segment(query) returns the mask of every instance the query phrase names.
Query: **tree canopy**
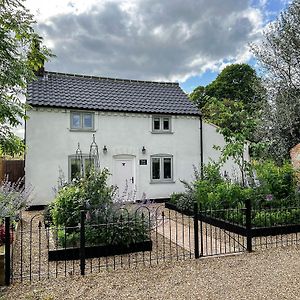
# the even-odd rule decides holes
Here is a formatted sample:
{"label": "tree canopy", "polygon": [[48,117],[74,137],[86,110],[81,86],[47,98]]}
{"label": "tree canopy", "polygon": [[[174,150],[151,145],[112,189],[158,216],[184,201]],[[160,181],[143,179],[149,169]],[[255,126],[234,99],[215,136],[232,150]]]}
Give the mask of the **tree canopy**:
{"label": "tree canopy", "polygon": [[289,152],[292,147],[300,142],[300,29],[300,0],[294,0],[284,12],[282,12],[275,22],[271,23],[265,32],[261,43],[252,45],[252,50],[261,66],[264,76],[264,80],[268,95],[268,101],[265,106],[259,133],[259,138],[269,144],[267,155],[281,161],[289,157]]}
{"label": "tree canopy", "polygon": [[247,64],[233,64],[224,68],[214,81],[205,87],[201,86],[197,87],[190,95],[190,99],[202,109],[212,96],[213,97],[219,100],[226,99],[242,102],[247,110],[255,109],[262,101],[262,87],[261,82],[253,68]]}
{"label": "tree canopy", "polygon": [[256,74],[255,70],[247,64],[233,64],[225,67],[222,71],[213,82],[208,85],[205,89],[207,95],[219,99],[230,99],[236,101],[241,101],[246,107],[250,107],[257,104],[261,99],[260,95],[258,92],[260,85],[260,81]]}
{"label": "tree canopy", "polygon": [[21,96],[26,94],[26,87],[27,83],[35,79],[37,70],[43,66],[44,61],[48,60],[52,55],[50,51],[42,44],[42,38],[35,32],[33,27],[35,22],[32,16],[23,4],[24,0],[0,0],[0,153],[12,155],[22,152],[24,148],[23,142],[13,133],[12,128],[20,124],[22,119],[26,118],[25,110],[26,106],[20,99]]}
{"label": "tree canopy", "polygon": [[242,175],[242,184],[245,184],[245,178],[249,170],[249,165],[244,156],[245,151],[252,140],[251,149],[257,149],[254,137],[254,132],[257,126],[258,118],[264,98],[261,81],[252,67],[246,64],[235,64],[225,67],[223,70],[212,83],[205,87],[199,86],[190,94],[190,99],[197,104],[205,120],[218,126],[218,131],[223,135],[226,145],[222,148],[215,146],[215,148],[221,151],[221,157],[219,163],[223,163],[231,157],[239,167]]}

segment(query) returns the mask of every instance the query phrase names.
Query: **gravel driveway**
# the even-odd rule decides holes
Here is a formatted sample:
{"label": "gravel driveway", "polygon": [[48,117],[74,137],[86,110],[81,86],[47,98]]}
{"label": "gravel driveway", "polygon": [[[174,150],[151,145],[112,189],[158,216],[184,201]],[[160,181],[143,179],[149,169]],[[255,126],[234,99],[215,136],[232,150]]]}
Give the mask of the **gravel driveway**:
{"label": "gravel driveway", "polygon": [[233,256],[208,258],[196,260],[182,261],[170,264],[134,269],[112,271],[82,277],[74,276],[74,277],[46,280],[31,285],[27,284],[15,284],[2,293],[1,299],[41,299],[45,300],[60,299],[170,299],[274,299],[300,299],[300,246],[291,246],[289,247],[268,249],[251,253],[245,253]]}

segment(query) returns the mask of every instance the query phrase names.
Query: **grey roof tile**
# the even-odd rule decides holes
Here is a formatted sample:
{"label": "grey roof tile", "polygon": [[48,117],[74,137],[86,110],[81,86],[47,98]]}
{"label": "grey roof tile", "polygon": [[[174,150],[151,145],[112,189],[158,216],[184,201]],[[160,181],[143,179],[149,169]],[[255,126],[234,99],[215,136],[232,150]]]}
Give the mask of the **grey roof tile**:
{"label": "grey roof tile", "polygon": [[145,81],[115,79],[89,76],[66,74],[50,72],[45,72],[44,77],[40,77],[35,81],[28,85],[28,92],[27,103],[34,106],[60,107],[78,109],[87,109],[103,111],[118,111],[133,112],[174,114],[199,115],[198,109],[189,101],[187,96],[182,90],[177,83],[165,83]]}

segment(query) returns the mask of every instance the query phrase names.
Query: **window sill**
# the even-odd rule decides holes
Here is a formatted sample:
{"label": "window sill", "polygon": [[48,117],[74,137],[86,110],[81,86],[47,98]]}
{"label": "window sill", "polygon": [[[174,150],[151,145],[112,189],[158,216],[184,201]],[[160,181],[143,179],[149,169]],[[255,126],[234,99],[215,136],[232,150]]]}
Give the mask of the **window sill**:
{"label": "window sill", "polygon": [[172,184],[176,183],[176,182],[172,180],[173,181],[150,181],[150,184]]}
{"label": "window sill", "polygon": [[96,132],[96,130],[94,129],[73,129],[69,128],[67,129],[71,132]]}
{"label": "window sill", "polygon": [[174,134],[174,132],[170,131],[149,131],[153,134]]}

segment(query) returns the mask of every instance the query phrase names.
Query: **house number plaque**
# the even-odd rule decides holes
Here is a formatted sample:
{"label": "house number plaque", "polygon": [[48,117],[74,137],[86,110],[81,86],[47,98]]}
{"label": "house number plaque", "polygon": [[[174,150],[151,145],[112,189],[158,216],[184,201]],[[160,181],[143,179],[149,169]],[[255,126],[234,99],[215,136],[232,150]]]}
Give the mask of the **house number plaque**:
{"label": "house number plaque", "polygon": [[142,165],[147,165],[147,159],[141,159],[139,164]]}

